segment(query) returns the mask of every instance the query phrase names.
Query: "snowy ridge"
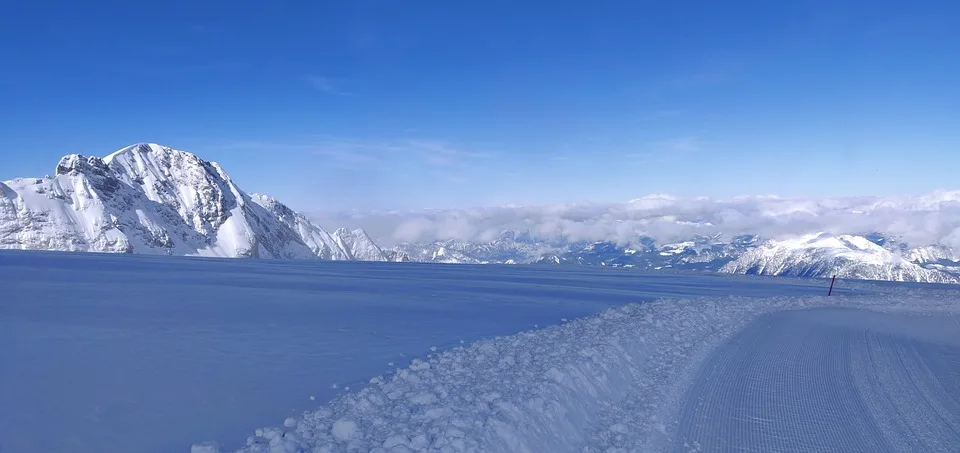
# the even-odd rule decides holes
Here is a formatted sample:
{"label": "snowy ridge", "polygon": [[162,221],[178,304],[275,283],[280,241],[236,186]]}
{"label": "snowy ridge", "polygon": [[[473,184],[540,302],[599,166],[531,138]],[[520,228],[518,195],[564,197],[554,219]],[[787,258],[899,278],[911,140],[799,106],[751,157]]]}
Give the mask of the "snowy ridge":
{"label": "snowy ridge", "polygon": [[314,255],[322,259],[333,260],[351,260],[351,255],[333,237],[320,227],[312,223],[303,216],[271,197],[260,194],[251,194],[252,200],[275,215],[278,220],[297,233],[306,246],[308,246]]}
{"label": "snowy ridge", "polygon": [[334,238],[302,216],[272,198],[259,195],[252,197],[239,189],[220,166],[189,153],[154,144],[139,144],[126,147],[101,159],[74,154],[63,157],[57,165],[55,176],[38,179],[17,178],[0,186],[0,248],[18,249],[232,257],[347,260],[352,259],[383,261],[387,257],[361,230],[351,234],[355,239]]}
{"label": "snowy ridge", "polygon": [[349,252],[350,259],[366,261],[386,261],[387,259],[382,250],[369,237],[364,230],[358,229],[351,231],[344,228],[340,228],[334,232],[333,236],[340,247],[344,250]]}
{"label": "snowy ridge", "polygon": [[947,247],[939,245],[929,245],[907,250],[903,255],[907,261],[918,264],[935,263],[942,261],[956,261],[957,257],[953,251]]}
{"label": "snowy ridge", "polygon": [[[367,388],[347,394],[297,420],[290,417],[284,427],[258,429],[240,453],[347,452],[488,452],[549,451],[553,452],[666,451],[678,428],[677,419],[683,396],[699,364],[712,349],[764,314],[816,307],[849,307],[880,311],[940,314],[960,312],[960,298],[948,291],[902,289],[886,295],[827,297],[782,297],[759,299],[739,297],[663,301],[612,308],[593,316],[548,328],[480,342],[420,359],[389,377],[374,377]],[[195,444],[194,453],[218,451],[213,443]]]}
{"label": "snowy ridge", "polygon": [[450,264],[482,264],[486,262],[470,256],[459,250],[451,249],[441,246],[431,253],[432,255],[429,260],[430,262]]}
{"label": "snowy ridge", "polygon": [[837,236],[821,233],[785,240],[770,240],[758,247],[749,249],[734,261],[724,266],[721,272],[806,277],[837,275],[842,278],[942,283],[958,283],[957,278],[938,270],[924,268],[861,236],[843,235]]}

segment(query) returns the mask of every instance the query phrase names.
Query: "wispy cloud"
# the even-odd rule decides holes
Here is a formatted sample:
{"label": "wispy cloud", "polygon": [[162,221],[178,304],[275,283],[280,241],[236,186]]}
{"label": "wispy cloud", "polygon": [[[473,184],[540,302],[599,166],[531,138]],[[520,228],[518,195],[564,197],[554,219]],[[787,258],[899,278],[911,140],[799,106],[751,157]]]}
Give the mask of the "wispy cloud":
{"label": "wispy cloud", "polygon": [[313,154],[335,162],[342,168],[353,169],[357,169],[368,168],[372,165],[378,165],[382,163],[382,159],[375,155],[338,149],[321,148],[314,151]]}
{"label": "wispy cloud", "polygon": [[314,156],[323,162],[341,169],[355,170],[362,169],[374,171],[405,168],[409,171],[421,171],[426,175],[450,182],[466,182],[465,174],[468,170],[479,168],[482,162],[494,154],[436,139],[372,138],[359,139],[330,136],[313,136],[288,142],[263,140],[237,141],[219,143],[200,147],[208,149],[258,151]]}
{"label": "wispy cloud", "polygon": [[159,57],[182,57],[190,55],[193,51],[192,47],[184,45],[170,44],[162,44],[150,48],[148,51],[152,54]]}
{"label": "wispy cloud", "polygon": [[693,135],[655,141],[639,147],[636,151],[626,153],[621,156],[629,163],[642,164],[655,164],[664,163],[675,157],[682,155],[688,157],[689,154],[698,152],[704,149],[704,142],[697,136]]}
{"label": "wispy cloud", "polygon": [[660,109],[651,111],[645,114],[641,114],[636,120],[640,122],[649,122],[680,117],[680,116],[684,115],[685,111],[681,109]]}
{"label": "wispy cloud", "polygon": [[443,169],[449,173],[455,170],[475,167],[484,160],[493,156],[491,152],[476,150],[468,147],[437,139],[379,138],[348,138],[332,136],[310,136],[288,141],[254,140],[220,142],[199,147],[208,149],[257,151],[308,154],[344,164],[359,165],[394,165],[400,162],[412,163],[430,169]]}
{"label": "wispy cloud", "polygon": [[677,76],[669,81],[669,85],[679,88],[685,88],[707,86],[719,85],[727,83],[738,77],[742,70],[742,64],[734,59],[726,58],[708,58],[703,61],[695,68],[688,73]]}
{"label": "wispy cloud", "polygon": [[666,160],[663,155],[649,152],[631,152],[623,155],[622,157],[627,163],[640,164],[648,164],[665,162]]}
{"label": "wispy cloud", "polygon": [[141,77],[164,79],[187,77],[220,73],[223,74],[246,69],[245,65],[239,62],[219,61],[199,62],[195,59],[186,58],[191,50],[185,48],[179,49],[170,46],[169,48],[159,48],[152,50],[158,58],[170,59],[163,70],[159,71],[148,65],[111,65],[113,70]]}
{"label": "wispy cloud", "polygon": [[[201,144],[196,147],[199,150],[240,151],[260,151],[273,153],[308,152],[316,149],[316,144],[307,142],[287,142],[264,140],[228,140]],[[200,138],[194,138],[195,141],[200,141]]]}
{"label": "wispy cloud", "polygon": [[349,96],[354,94],[344,90],[339,86],[344,82],[341,80],[335,79],[328,77],[313,75],[304,77],[304,78],[310,86],[317,90],[327,94],[339,96]]}
{"label": "wispy cloud", "polygon": [[445,181],[457,184],[461,184],[469,182],[468,178],[467,178],[456,173],[446,171],[438,170],[431,173],[434,177]]}
{"label": "wispy cloud", "polygon": [[470,151],[440,141],[422,140],[409,140],[399,146],[411,152],[419,154],[425,163],[438,167],[462,167],[467,166],[476,160],[485,158],[490,156],[490,153]]}
{"label": "wispy cloud", "polygon": [[702,146],[702,141],[696,136],[686,136],[662,141],[657,143],[656,146],[660,149],[676,153],[689,153],[699,151]]}

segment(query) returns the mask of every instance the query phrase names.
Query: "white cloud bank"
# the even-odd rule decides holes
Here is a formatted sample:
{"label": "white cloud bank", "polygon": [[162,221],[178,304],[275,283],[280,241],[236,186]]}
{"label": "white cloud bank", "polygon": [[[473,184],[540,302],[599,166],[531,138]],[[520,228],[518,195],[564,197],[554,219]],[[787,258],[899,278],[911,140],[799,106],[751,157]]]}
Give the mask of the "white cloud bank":
{"label": "white cloud bank", "polygon": [[879,232],[898,236],[911,245],[941,244],[960,249],[960,191],[940,191],[920,196],[796,199],[767,196],[740,197],[727,200],[705,198],[685,199],[664,195],[653,195],[621,203],[587,203],[545,206],[514,206],[422,211],[334,214],[315,214],[317,220],[324,223],[366,228],[385,245],[401,242],[420,242],[451,239],[484,242],[494,239],[504,230],[521,230],[546,238],[562,237],[572,240],[608,240],[627,245],[641,235],[648,235],[662,242],[686,239],[698,234],[705,235],[721,233],[728,237],[740,234],[758,234],[766,238],[782,238],[822,231],[838,234]]}

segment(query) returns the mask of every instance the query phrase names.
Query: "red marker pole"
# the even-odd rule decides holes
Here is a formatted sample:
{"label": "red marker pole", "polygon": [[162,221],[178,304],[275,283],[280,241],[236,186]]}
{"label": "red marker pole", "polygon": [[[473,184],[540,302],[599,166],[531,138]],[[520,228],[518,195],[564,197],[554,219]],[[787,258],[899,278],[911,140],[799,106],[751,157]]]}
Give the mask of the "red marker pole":
{"label": "red marker pole", "polygon": [[828,293],[828,296],[831,296],[834,285],[836,279],[836,275],[835,274],[832,278]]}

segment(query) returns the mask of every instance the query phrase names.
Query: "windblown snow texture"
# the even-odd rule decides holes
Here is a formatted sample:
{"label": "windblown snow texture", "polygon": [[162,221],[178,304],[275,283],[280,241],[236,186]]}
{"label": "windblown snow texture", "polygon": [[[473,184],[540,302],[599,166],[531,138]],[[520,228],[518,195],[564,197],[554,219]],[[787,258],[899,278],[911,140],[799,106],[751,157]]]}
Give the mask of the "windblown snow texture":
{"label": "windblown snow texture", "polygon": [[387,258],[360,230],[335,238],[274,199],[259,195],[252,197],[238,188],[220,166],[188,153],[153,144],[140,144],[124,148],[104,158],[67,155],[56,166],[55,176],[35,179],[20,178],[0,184],[0,248],[149,254],[298,259],[317,258],[336,260],[350,259],[382,261]]}

